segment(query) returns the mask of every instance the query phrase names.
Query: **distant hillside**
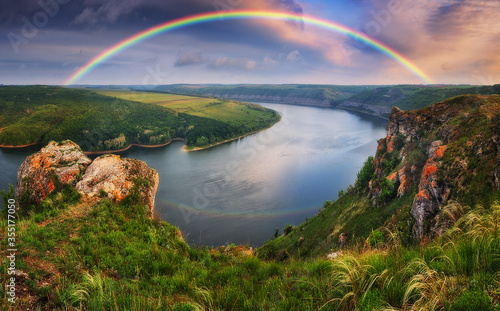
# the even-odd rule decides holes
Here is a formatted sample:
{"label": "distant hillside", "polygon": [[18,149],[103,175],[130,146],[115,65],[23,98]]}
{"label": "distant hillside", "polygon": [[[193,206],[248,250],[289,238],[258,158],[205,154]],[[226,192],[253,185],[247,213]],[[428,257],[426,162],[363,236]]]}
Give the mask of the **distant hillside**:
{"label": "distant hillside", "polygon": [[242,84],[240,85],[171,85],[159,86],[154,90],[158,91],[185,94],[201,95],[248,101],[276,102],[280,103],[330,107],[334,102],[346,99],[357,93],[374,88],[373,86],[348,86],[326,85],[250,85]]}
{"label": "distant hillside", "polygon": [[444,232],[448,223],[441,213],[443,206],[454,201],[470,206],[480,204],[486,208],[500,198],[500,168],[498,160],[500,156],[500,95],[466,95],[452,98],[420,110],[407,112],[394,108],[389,118],[387,137],[379,141],[375,158],[369,158],[358,174],[356,184],[340,194],[335,202],[326,202],[324,208],[317,215],[298,226],[288,234],[271,241],[264,246],[261,255],[278,258],[282,252],[304,256],[324,254],[338,247],[340,233],[344,233],[352,243],[361,243],[377,228],[384,226],[397,233],[399,239],[411,244],[415,240],[437,236]]}
{"label": "distant hillside", "polygon": [[426,107],[438,101],[441,101],[454,96],[469,94],[500,94],[500,85],[492,86],[445,86],[441,87],[437,86],[400,86],[380,87],[360,92],[352,96],[344,101],[338,102],[336,107],[380,116],[386,118],[389,116],[392,107],[397,107],[403,110],[414,110]]}
{"label": "distant hillside", "polygon": [[[272,110],[256,105],[237,103],[225,104],[218,100],[212,100],[202,103],[203,107],[197,106],[198,110],[213,110],[211,106],[217,106],[218,111],[226,112],[231,109],[232,115],[237,114],[249,120],[237,124],[218,120],[214,117],[199,116],[186,112],[181,112],[157,105],[97,94],[93,91],[49,86],[1,86],[0,91],[0,147],[15,147],[37,143],[45,145],[51,140],[58,141],[69,139],[77,143],[86,151],[97,151],[120,150],[133,144],[146,145],[158,145],[165,144],[175,138],[184,139],[188,147],[204,147],[268,127],[279,120],[279,115]],[[190,97],[186,104],[200,99],[196,97]]]}
{"label": "distant hillside", "polygon": [[364,86],[312,85],[166,85],[156,87],[155,91],[200,95],[234,99],[245,101],[259,101],[327,107],[335,107],[381,117],[387,119],[393,106],[406,110],[414,110],[429,106],[433,103],[455,96],[469,94],[500,94],[500,85],[488,86],[423,86],[419,85],[409,86],[405,85],[397,86]]}

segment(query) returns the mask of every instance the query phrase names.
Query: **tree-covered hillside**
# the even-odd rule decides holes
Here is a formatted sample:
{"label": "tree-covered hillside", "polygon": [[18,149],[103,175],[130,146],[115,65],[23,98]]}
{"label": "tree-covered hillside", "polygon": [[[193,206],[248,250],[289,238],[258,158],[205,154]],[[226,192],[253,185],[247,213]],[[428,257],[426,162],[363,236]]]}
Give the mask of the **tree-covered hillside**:
{"label": "tree-covered hillside", "polygon": [[193,146],[201,147],[242,135],[256,130],[268,127],[279,120],[279,115],[274,111],[262,108],[259,112],[259,122],[252,124],[235,125],[209,118],[177,112],[165,107],[101,95],[92,91],[48,86],[1,86],[0,94],[0,145],[9,146],[21,146],[40,142],[45,145],[52,140],[59,141],[67,139],[73,140],[86,151],[118,150],[133,144],[154,145],[166,143],[175,137],[185,139],[188,147]]}

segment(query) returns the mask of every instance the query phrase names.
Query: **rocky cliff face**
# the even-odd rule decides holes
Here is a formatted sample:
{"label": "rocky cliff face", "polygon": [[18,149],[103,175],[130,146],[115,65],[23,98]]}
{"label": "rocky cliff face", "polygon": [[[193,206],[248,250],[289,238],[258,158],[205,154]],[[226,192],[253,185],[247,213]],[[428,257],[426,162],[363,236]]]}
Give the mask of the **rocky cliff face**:
{"label": "rocky cliff face", "polygon": [[28,157],[19,168],[16,187],[16,196],[20,197],[28,190],[30,193],[28,199],[28,203],[33,204],[39,204],[49,193],[55,189],[57,184],[64,185],[75,181],[78,175],[85,171],[91,161],[81,150],[78,145],[69,140],[59,144],[55,142],[51,142],[40,151]]}
{"label": "rocky cliff face", "polygon": [[25,196],[28,204],[38,204],[54,190],[58,189],[67,184],[73,184],[82,195],[107,197],[118,202],[129,196],[134,196],[134,200],[148,206],[149,212],[153,213],[155,196],[159,181],[158,173],[153,169],[149,168],[144,162],[133,159],[123,159],[116,155],[104,155],[92,161],[83,153],[78,145],[69,140],[59,144],[52,141],[40,151],[28,157],[23,163],[18,171],[16,194],[18,198]]}
{"label": "rocky cliff face", "polygon": [[444,204],[453,199],[469,204],[482,203],[481,198],[487,193],[499,189],[500,139],[500,97],[495,95],[491,96],[477,96],[467,95],[450,99],[416,111],[403,111],[397,108],[392,108],[387,127],[387,136],[379,142],[376,156],[374,160],[375,173],[370,183],[369,195],[375,205],[387,204],[391,201],[406,194],[414,196],[411,210],[415,223],[413,230],[414,238],[419,239],[429,234],[431,228],[436,222],[436,216]]}

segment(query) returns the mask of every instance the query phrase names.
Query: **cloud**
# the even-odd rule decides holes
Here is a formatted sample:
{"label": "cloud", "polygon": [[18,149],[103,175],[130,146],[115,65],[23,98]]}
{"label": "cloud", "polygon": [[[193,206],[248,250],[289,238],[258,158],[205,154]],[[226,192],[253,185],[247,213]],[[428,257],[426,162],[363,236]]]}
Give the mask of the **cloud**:
{"label": "cloud", "polygon": [[250,71],[255,69],[257,65],[257,62],[251,59],[245,58],[236,58],[222,57],[214,60],[209,63],[209,68],[216,69],[228,69],[245,70]]}
{"label": "cloud", "polygon": [[184,52],[180,52],[178,57],[175,63],[174,62],[174,66],[179,67],[187,66],[191,65],[198,64],[205,62],[205,61],[202,57],[202,53],[192,53],[188,51]]}
{"label": "cloud", "polygon": [[301,55],[299,51],[295,49],[295,50],[292,51],[287,55],[286,60],[289,62],[294,62],[298,61],[301,57]]}
{"label": "cloud", "polygon": [[263,64],[268,65],[274,66],[275,65],[279,62],[277,61],[272,59],[271,57],[267,56],[263,59]]}
{"label": "cloud", "polygon": [[116,22],[120,18],[126,16],[142,5],[145,4],[139,0],[88,0],[84,2],[87,5],[81,13],[75,17],[72,23],[74,25],[84,24],[95,25],[101,22],[112,24]]}

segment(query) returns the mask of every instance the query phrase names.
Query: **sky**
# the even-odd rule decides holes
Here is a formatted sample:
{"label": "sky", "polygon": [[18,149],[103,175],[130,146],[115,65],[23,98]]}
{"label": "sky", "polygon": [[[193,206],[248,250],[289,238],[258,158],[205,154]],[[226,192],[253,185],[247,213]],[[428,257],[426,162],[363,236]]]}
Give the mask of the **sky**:
{"label": "sky", "polygon": [[[357,30],[385,44],[403,55],[438,84],[500,84],[500,0],[210,0],[0,0],[0,84],[46,84],[61,85],[77,70],[90,60],[115,44],[137,33],[164,22],[205,12],[243,10],[271,10],[288,12],[325,19]],[[280,20],[266,20],[253,18],[234,20],[221,17],[213,21],[166,32],[138,43],[106,60],[75,82],[76,84],[133,85],[150,85],[183,83],[324,84],[354,84],[358,85],[419,84],[428,83],[397,61],[378,50],[348,36],[303,22]]]}

